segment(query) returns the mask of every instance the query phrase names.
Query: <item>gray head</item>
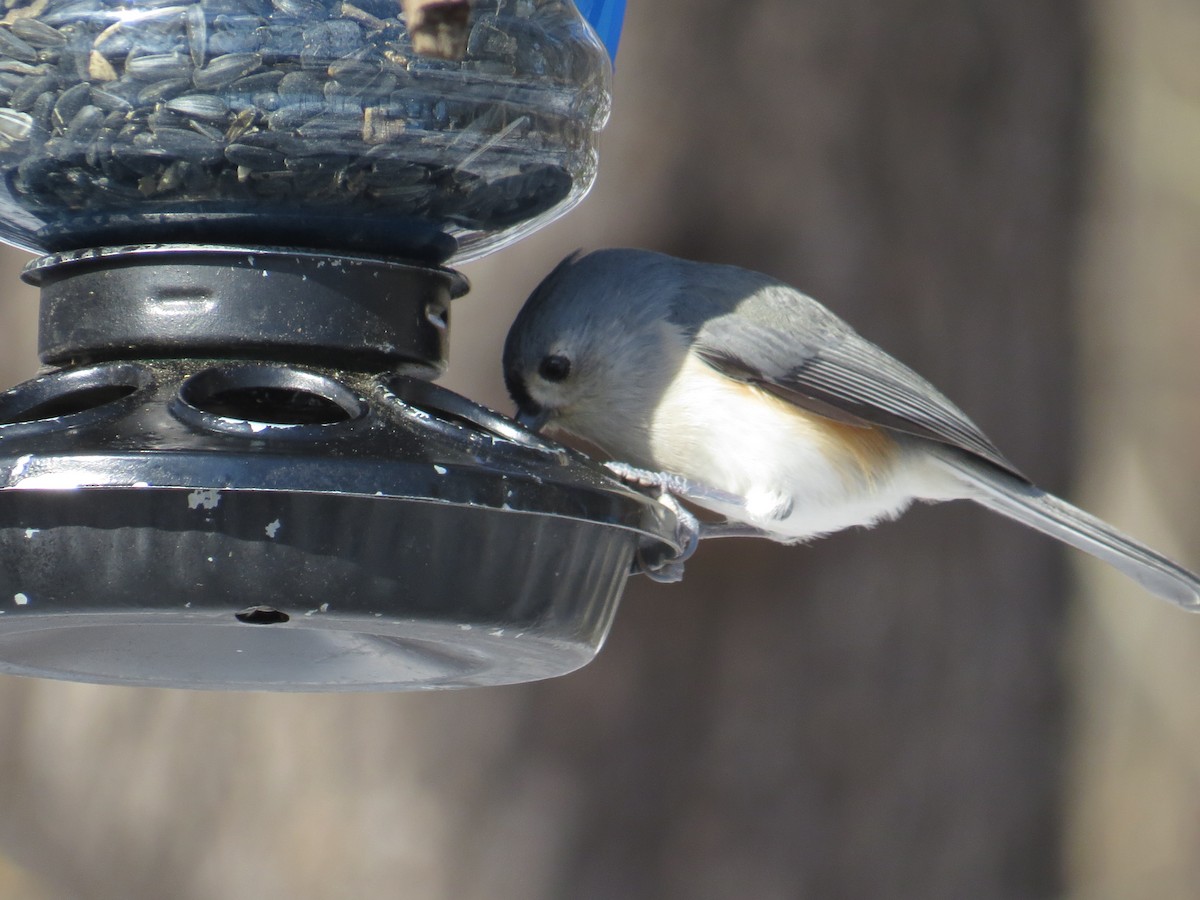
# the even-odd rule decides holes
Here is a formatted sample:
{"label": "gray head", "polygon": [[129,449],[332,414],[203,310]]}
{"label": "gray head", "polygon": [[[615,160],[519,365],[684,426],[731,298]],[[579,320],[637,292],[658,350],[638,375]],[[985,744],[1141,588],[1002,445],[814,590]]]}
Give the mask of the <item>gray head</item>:
{"label": "gray head", "polygon": [[624,424],[639,428],[632,418],[645,412],[634,408],[639,398],[660,388],[664,376],[679,362],[670,351],[668,313],[680,260],[641,250],[611,249],[584,255],[575,253],[563,260],[535,289],[513,323],[506,341],[503,358],[505,383],[518,408],[518,418],[534,428],[549,423],[604,445],[604,431]]}

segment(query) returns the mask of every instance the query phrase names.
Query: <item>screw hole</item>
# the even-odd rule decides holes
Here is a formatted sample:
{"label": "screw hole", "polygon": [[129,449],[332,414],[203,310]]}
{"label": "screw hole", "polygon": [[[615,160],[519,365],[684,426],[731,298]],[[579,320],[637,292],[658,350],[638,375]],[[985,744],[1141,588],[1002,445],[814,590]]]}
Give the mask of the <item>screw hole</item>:
{"label": "screw hole", "polygon": [[235,618],[241,622],[254,625],[269,625],[285,623],[291,618],[285,613],[271,607],[263,606],[255,606],[243,610],[235,614]]}

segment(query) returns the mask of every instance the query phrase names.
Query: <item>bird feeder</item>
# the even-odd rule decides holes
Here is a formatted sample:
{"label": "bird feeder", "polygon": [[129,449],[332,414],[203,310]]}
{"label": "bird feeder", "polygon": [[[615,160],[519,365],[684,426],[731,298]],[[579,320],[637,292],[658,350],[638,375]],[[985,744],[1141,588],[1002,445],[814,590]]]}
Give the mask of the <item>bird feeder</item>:
{"label": "bird feeder", "polygon": [[563,674],[591,660],[605,636],[636,553],[676,553],[676,520],[665,507],[615,481],[590,460],[431,382],[445,367],[451,308],[468,284],[450,265],[496,250],[555,218],[582,198],[595,178],[597,133],[608,117],[610,63],[594,31],[567,0],[478,0],[465,20],[462,58],[422,57],[395,0],[16,0],[0,24],[0,239],[40,254],[23,276],[40,290],[39,376],[0,394],[0,671],[86,681],[178,687],[295,690],[432,688],[515,682]]}

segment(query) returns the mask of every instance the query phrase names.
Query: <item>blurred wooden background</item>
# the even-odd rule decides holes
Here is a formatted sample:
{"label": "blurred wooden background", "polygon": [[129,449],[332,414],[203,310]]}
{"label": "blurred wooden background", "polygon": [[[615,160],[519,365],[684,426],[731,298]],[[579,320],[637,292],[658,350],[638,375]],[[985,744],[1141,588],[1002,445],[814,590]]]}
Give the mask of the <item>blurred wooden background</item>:
{"label": "blurred wooden background", "polygon": [[[970,507],[916,509],[898,523],[790,549],[752,541],[704,547],[679,586],[631,582],[609,644],[591,667],[553,683],[432,695],[292,696],[155,691],[0,678],[0,899],[395,897],[429,900],[596,898],[1192,898],[1200,873],[1200,710],[1188,688],[1200,680],[1200,624],[1046,540]],[[467,269],[475,290],[455,306],[449,386],[505,410],[498,355],[508,323],[530,288],[569,249],[628,244],[763,269],[805,288],[943,388],[1030,474],[1195,566],[1200,564],[1198,357],[1200,244],[1200,7],[1186,0],[959,0],[745,0],[630,3],[598,185],[583,206],[554,226]],[[23,258],[4,252],[0,309],[0,375],[7,386],[32,373],[35,296],[15,279]]]}

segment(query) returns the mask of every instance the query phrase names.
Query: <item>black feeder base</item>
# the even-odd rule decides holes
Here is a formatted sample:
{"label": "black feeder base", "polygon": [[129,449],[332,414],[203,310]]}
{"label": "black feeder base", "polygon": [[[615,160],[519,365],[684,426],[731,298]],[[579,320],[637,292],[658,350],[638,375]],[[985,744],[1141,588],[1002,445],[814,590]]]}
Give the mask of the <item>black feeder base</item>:
{"label": "black feeder base", "polygon": [[38,260],[25,275],[42,289],[41,357],[55,368],[0,395],[0,672],[96,682],[174,687],[306,691],[424,689],[519,682],[565,674],[591,660],[609,628],[636,551],[677,553],[676,521],[664,506],[610,478],[593,462],[427,380],[443,366],[450,300],[466,288],[456,273],[388,261],[254,248],[176,246],[90,251]]}

